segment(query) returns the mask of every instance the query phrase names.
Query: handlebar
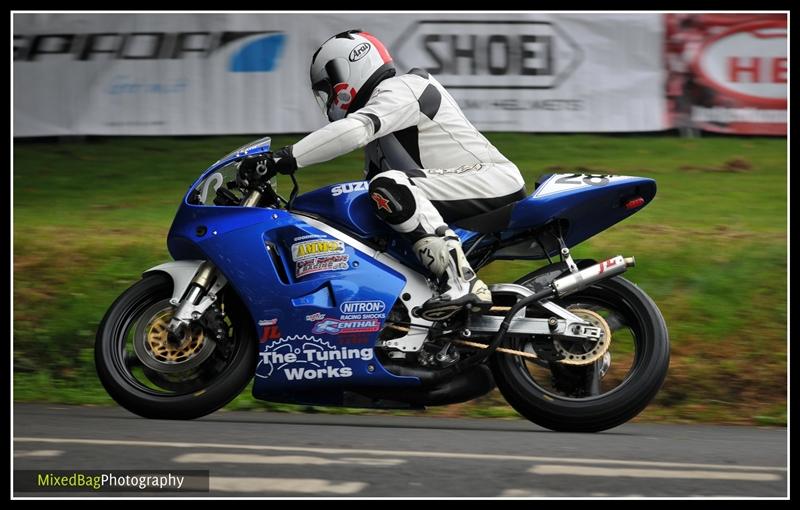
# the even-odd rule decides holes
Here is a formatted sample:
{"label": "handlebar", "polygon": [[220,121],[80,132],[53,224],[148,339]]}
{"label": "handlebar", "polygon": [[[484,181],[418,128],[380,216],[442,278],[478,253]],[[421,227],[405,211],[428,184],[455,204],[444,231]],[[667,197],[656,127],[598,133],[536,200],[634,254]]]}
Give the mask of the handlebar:
{"label": "handlebar", "polygon": [[[291,211],[295,199],[299,191],[299,186],[296,177],[294,173],[289,174],[293,184],[293,187],[290,193],[288,201],[275,192],[274,188],[269,184],[269,180],[259,184],[253,184],[241,190],[246,194],[239,205],[243,207],[257,207],[264,202],[271,206],[275,206],[279,207],[281,202],[284,204],[287,211]],[[227,187],[236,186],[236,182],[230,182]]]}

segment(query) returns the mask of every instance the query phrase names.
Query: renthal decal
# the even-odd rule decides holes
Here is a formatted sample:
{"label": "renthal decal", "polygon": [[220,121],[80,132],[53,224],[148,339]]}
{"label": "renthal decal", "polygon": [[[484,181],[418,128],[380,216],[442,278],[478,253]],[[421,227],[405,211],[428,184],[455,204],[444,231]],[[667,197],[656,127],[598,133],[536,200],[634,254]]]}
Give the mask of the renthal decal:
{"label": "renthal decal", "polygon": [[352,360],[371,361],[375,355],[372,348],[351,348],[343,346],[338,347],[317,337],[307,336],[294,336],[281,339],[266,346],[264,350],[259,353],[260,358],[256,371],[256,376],[265,379],[282,375],[289,381],[348,378],[353,376],[353,368],[348,366],[346,362]]}
{"label": "renthal decal", "polygon": [[334,197],[338,196],[342,194],[350,193],[356,191],[368,191],[368,183],[365,181],[360,181],[358,182],[345,183],[335,186],[331,188],[331,193]]}
{"label": "renthal decal", "polygon": [[383,301],[375,300],[368,300],[366,301],[350,301],[342,303],[340,310],[342,314],[367,313],[379,313],[384,311],[386,306]]}
{"label": "renthal decal", "polygon": [[295,276],[299,278],[310,274],[327,271],[337,271],[349,269],[349,255],[331,255],[327,256],[315,257],[297,261]]}
{"label": "renthal decal", "polygon": [[312,329],[312,333],[319,334],[323,334],[337,335],[341,333],[357,333],[378,331],[380,328],[380,321],[376,319],[364,320],[341,320],[329,318],[316,323]]}
{"label": "renthal decal", "polygon": [[320,312],[308,315],[305,316],[305,320],[311,322],[316,322],[324,319],[325,318],[325,314],[321,313],[318,313]]}
{"label": "renthal decal", "polygon": [[294,261],[302,260],[323,255],[327,255],[337,253],[344,253],[345,249],[343,242],[338,240],[324,239],[315,240],[296,243],[292,245],[292,257]]}

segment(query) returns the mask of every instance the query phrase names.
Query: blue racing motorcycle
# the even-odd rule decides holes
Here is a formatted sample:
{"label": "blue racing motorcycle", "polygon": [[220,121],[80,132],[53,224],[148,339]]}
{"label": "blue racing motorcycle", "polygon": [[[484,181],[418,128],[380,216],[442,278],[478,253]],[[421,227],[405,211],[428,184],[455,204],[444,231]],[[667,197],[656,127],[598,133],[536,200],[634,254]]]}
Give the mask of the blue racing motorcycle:
{"label": "blue racing motorcycle", "polygon": [[614,175],[554,174],[540,178],[532,195],[506,207],[451,225],[461,239],[469,261],[476,270],[495,260],[547,260],[545,265],[511,283],[492,284],[493,306],[489,311],[464,310],[443,321],[423,320],[418,309],[436,291],[432,276],[417,262],[410,245],[374,215],[365,181],[341,183],[299,195],[296,179],[288,200],[277,194],[272,181],[253,188],[236,181],[237,163],[245,157],[269,151],[270,139],[265,137],[222,158],[205,171],[185,195],[167,238],[172,261],[150,269],[111,305],[98,329],[95,350],[97,372],[106,390],[123,407],[146,418],[191,419],[211,413],[233,400],[254,378],[253,396],[268,401],[315,405],[405,409],[462,402],[479,397],[497,387],[514,410],[539,425],[559,431],[599,431],[625,423],[644,409],[661,387],[669,364],[668,330],[657,306],[639,287],[620,276],[635,260],[620,255],[601,261],[572,259],[570,248],[633,214],[653,200],[657,186],[652,179]]}

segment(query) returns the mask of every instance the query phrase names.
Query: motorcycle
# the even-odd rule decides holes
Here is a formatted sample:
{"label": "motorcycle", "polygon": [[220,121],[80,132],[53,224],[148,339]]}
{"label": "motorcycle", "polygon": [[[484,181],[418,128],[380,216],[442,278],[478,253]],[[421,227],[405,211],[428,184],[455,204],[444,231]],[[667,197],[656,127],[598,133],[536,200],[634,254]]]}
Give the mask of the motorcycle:
{"label": "motorcycle", "polygon": [[636,262],[620,255],[604,260],[572,259],[570,248],[632,215],[653,200],[657,186],[653,179],[616,175],[553,174],[540,177],[532,194],[513,204],[451,225],[462,241],[468,260],[476,271],[496,260],[544,260],[548,263],[511,283],[490,284],[494,304],[490,310],[465,309],[444,320],[423,320],[419,307],[435,293],[434,279],[417,260],[409,244],[375,216],[365,181],[339,183],[300,195],[296,178],[288,200],[277,193],[274,179],[257,187],[236,182],[237,163],[246,157],[270,151],[268,136],[228,154],[208,168],[184,195],[168,236],[168,249],[174,261],[151,268],[110,306],[98,329],[95,348],[96,372],[109,395],[125,409],[147,418],[191,419],[210,414],[230,402],[253,380],[253,397],[270,402],[390,409],[418,409],[467,401],[483,396],[496,387],[518,414],[551,430],[593,432],[618,426],[640,413],[661,389],[669,364],[668,330],[659,309],[643,290],[620,275]]}

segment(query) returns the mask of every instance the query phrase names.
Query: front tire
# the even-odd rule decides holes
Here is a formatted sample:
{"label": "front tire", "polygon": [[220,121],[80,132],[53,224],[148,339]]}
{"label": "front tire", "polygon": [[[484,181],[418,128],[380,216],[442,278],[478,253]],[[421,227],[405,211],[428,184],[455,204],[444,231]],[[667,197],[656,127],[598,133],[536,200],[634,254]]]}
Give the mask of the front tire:
{"label": "front tire", "polygon": [[146,316],[158,303],[168,301],[172,294],[172,279],[164,274],[158,273],[147,276],[125,291],[110,307],[98,328],[95,347],[95,363],[100,381],[109,394],[119,405],[140,416],[159,419],[193,419],[212,413],[227,404],[245,388],[254,374],[257,355],[257,338],[249,316],[233,292],[227,288],[220,299],[229,318],[226,327],[226,343],[223,349],[218,346],[209,358],[196,367],[183,373],[160,373],[142,364],[129,340],[141,327],[139,322],[153,319]]}
{"label": "front tire", "polygon": [[[498,353],[492,356],[491,365],[497,386],[510,405],[528,420],[552,430],[567,432],[597,432],[615,427],[633,418],[645,408],[658,392],[666,376],[669,363],[669,347],[668,332],[663,317],[654,302],[636,285],[621,277],[614,277],[600,282],[556,302],[563,307],[571,306],[599,310],[613,310],[606,317],[613,327],[608,362],[614,364],[614,336],[618,335],[622,346],[627,335],[631,347],[621,347],[616,360],[629,360],[629,367],[622,369],[627,372],[611,378],[602,371],[602,360],[580,367],[568,366],[554,362],[539,362],[535,368],[522,357]],[[506,342],[514,349],[525,350],[521,340],[512,339]],[[608,377],[605,386],[618,379],[619,384],[603,391],[600,379]],[[532,288],[533,281],[530,274],[516,283]],[[547,373],[547,382],[541,374]]]}

